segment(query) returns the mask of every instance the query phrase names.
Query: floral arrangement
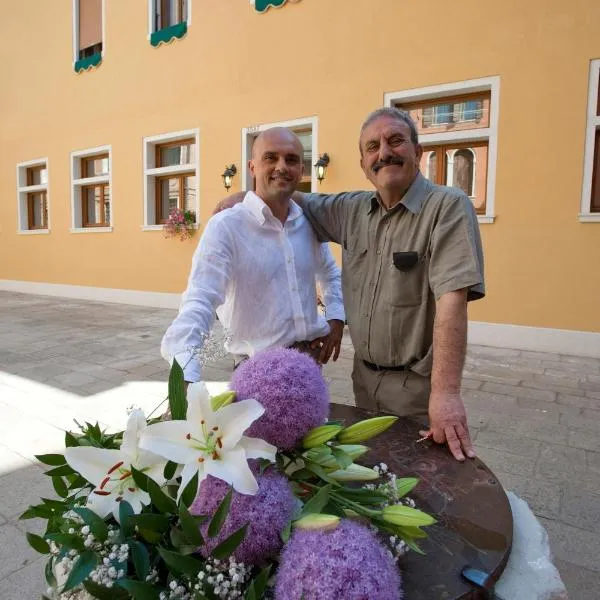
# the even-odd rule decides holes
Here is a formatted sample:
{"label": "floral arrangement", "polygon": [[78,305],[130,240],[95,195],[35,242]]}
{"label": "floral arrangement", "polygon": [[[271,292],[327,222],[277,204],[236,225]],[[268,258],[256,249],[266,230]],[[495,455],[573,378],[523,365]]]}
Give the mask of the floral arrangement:
{"label": "floral arrangement", "polygon": [[192,238],[196,230],[195,226],[196,222],[196,215],[194,211],[187,210],[183,211],[178,208],[174,208],[169,212],[169,216],[164,228],[164,234],[166,238],[175,237],[179,237],[181,241]]}
{"label": "floral arrangement", "polygon": [[204,383],[191,384],[185,396],[182,368],[174,361],[169,380],[170,419],[147,419],[139,409],[131,411],[125,432],[109,433],[87,422],[78,433],[66,432],[64,453],[37,456],[46,465],[59,499],[42,498],[41,504],[30,506],[21,519],[41,518],[48,522],[43,535],[26,534],[31,547],[48,556],[45,572],[48,585],[46,599],[176,600],[263,599],[286,600],[400,600],[403,596],[397,559],[410,548],[420,553],[416,540],[427,536],[422,527],[436,522],[405,496],[418,484],[415,478],[399,479],[382,464],[372,468],[354,462],[369,450],[363,442],[388,429],[398,417],[379,416],[350,425],[328,420],[329,406],[328,390],[318,365],[308,356],[289,349],[265,350],[241,365],[232,376],[228,392],[211,397]]}

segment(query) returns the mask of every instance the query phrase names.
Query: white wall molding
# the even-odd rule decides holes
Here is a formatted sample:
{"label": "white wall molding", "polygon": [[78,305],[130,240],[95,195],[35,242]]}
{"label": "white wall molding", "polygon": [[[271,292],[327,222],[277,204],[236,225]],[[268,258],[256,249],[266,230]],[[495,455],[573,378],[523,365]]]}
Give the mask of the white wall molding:
{"label": "white wall molding", "polygon": [[93,301],[135,305],[162,308],[179,309],[181,294],[153,292],[112,288],[106,288],[35,282],[0,279],[0,291],[6,291]]}
{"label": "white wall molding", "polygon": [[598,93],[600,82],[600,59],[591,60],[589,75],[586,131],[585,138],[584,163],[582,193],[579,218],[580,222],[596,222],[600,221],[600,214],[591,212],[592,188],[592,182],[594,174],[594,165],[595,143],[596,130],[600,127],[600,115],[597,114],[598,108]]}
{"label": "white wall molding", "polygon": [[[468,338],[469,344],[532,351],[547,352],[579,356],[586,356],[600,358],[600,332],[590,332],[494,323],[470,321]],[[107,288],[10,280],[0,279],[0,291],[7,291],[94,301],[127,304],[160,308],[179,309],[181,294]]]}
{"label": "white wall molding", "polygon": [[468,340],[469,344],[489,346],[522,350],[555,353],[570,355],[600,358],[600,332],[592,332],[546,328],[483,322],[469,321]]}

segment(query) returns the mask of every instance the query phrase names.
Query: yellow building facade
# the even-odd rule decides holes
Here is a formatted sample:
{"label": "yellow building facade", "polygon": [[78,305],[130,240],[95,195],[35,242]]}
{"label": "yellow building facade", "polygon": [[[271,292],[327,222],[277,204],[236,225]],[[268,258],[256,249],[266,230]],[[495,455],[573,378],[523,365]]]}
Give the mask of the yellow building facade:
{"label": "yellow building facade", "polygon": [[[358,134],[363,118],[374,109],[389,104],[409,109],[417,119],[425,151],[421,169],[430,179],[464,188],[476,204],[485,251],[487,298],[470,305],[471,341],[485,344],[600,356],[600,134],[600,4],[595,0],[484,1],[465,6],[434,0],[424,4],[398,0],[124,0],[1,0],[0,43],[0,289],[175,307],[186,282],[193,250],[216,203],[226,195],[222,175],[226,166],[236,165],[230,192],[252,188],[246,164],[254,135],[274,123],[291,126],[302,135],[307,167],[325,153],[331,158],[323,182],[313,166],[303,188],[326,192],[369,188],[359,165]],[[199,226],[194,237],[183,242],[165,237],[162,223],[174,205],[194,213]]]}

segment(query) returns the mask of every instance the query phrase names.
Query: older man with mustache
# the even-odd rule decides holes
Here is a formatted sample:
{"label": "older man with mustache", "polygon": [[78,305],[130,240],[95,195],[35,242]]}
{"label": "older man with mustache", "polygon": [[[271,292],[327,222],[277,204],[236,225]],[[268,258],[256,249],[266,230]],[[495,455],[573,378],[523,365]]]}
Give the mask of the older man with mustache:
{"label": "older man with mustache", "polygon": [[[476,214],[469,198],[461,190],[432,184],[420,173],[419,165],[422,153],[415,124],[407,113],[394,108],[382,108],[370,114],[362,126],[360,136],[360,165],[377,192],[350,192],[331,195],[313,194],[294,196],[321,237],[341,244],[343,249],[342,279],[347,319],[355,353],[353,377],[356,406],[408,416],[429,416],[429,430],[423,433],[438,443],[447,443],[453,455],[459,460],[475,456],[460,390],[467,342],[467,302],[484,297],[483,253]],[[232,203],[218,205],[217,211]]]}

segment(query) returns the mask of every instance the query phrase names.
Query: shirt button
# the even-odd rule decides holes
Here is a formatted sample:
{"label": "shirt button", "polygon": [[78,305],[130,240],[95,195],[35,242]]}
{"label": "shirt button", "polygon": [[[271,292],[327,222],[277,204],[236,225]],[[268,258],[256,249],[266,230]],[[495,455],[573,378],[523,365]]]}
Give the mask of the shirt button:
{"label": "shirt button", "polygon": [[287,262],[289,265],[292,261],[292,259],[290,258],[289,259],[288,257]]}
{"label": "shirt button", "polygon": [[364,318],[368,318],[369,314],[368,316],[368,313],[364,313],[363,316]]}
{"label": "shirt button", "polygon": [[379,255],[383,252],[381,250],[377,250],[377,254]]}

